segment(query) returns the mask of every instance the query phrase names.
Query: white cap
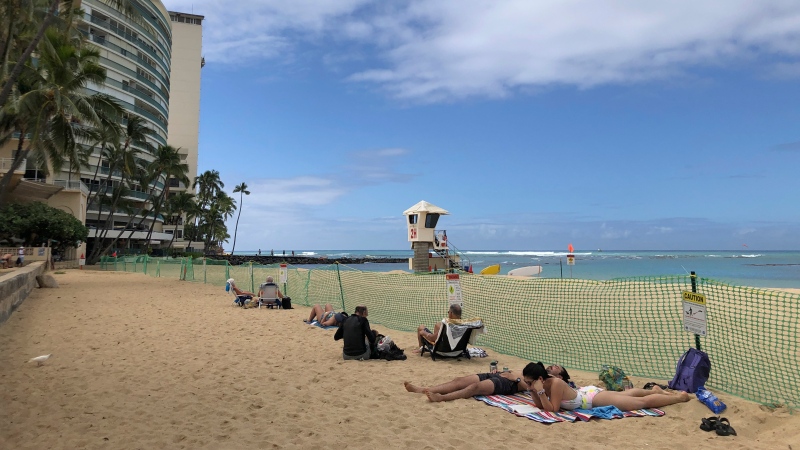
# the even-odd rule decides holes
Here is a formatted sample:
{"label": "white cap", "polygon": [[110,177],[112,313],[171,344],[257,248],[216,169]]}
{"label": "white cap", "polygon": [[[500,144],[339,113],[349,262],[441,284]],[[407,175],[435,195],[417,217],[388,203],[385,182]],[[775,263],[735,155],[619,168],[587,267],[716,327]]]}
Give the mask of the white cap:
{"label": "white cap", "polygon": [[234,280],[235,279],[231,278],[227,280],[227,283],[230,284],[234,284]]}

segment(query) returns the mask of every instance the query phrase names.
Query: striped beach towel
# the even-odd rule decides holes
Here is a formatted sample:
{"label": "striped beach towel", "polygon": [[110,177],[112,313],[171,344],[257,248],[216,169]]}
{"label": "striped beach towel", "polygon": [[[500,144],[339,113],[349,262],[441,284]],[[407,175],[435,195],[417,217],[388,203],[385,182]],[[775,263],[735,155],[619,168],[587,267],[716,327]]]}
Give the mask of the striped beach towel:
{"label": "striped beach towel", "polygon": [[309,323],[304,320],[304,324],[305,322],[306,324],[324,329],[334,329],[338,328],[338,327],[334,325],[328,326],[324,326],[319,323],[320,322],[314,321],[310,323]]}
{"label": "striped beach towel", "polygon": [[519,393],[509,396],[504,395],[476,396],[474,398],[489,405],[501,408],[520,417],[524,417],[542,423],[573,422],[577,420],[588,421],[592,418],[603,418],[608,419],[632,417],[645,417],[649,416],[658,417],[665,415],[664,411],[657,409],[643,409],[631,411],[622,411],[615,407],[611,406],[588,409],[579,409],[571,411],[563,410],[556,412],[546,412],[536,407],[532,399],[528,393]]}

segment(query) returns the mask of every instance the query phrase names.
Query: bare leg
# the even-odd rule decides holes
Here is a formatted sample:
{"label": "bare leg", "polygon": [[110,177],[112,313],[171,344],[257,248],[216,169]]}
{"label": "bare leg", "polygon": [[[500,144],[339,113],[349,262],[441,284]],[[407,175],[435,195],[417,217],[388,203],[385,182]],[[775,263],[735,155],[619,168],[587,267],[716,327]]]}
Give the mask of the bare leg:
{"label": "bare leg", "polygon": [[428,331],[426,325],[420,325],[417,332],[418,336],[418,343],[419,347],[423,346],[425,342],[431,343],[435,337],[434,337],[432,333]]}
{"label": "bare leg", "polygon": [[471,375],[467,376],[461,377],[452,380],[452,381],[431,387],[421,387],[415,386],[408,382],[404,383],[408,391],[411,392],[421,393],[427,391],[438,394],[445,394],[464,389],[472,384],[476,384],[480,382],[478,375]]}
{"label": "bare leg", "polygon": [[449,401],[459,399],[469,398],[478,395],[492,395],[494,392],[494,383],[489,379],[476,383],[472,383],[462,389],[448,393],[436,393],[429,389],[424,392],[431,402]]}
{"label": "bare leg", "polygon": [[306,321],[309,323],[313,322],[318,315],[321,319],[323,314],[322,307],[319,305],[314,305],[310,313],[309,319]]}
{"label": "bare leg", "polygon": [[689,394],[685,392],[674,393],[661,393],[655,392],[659,395],[650,395],[639,397],[627,395],[623,392],[607,391],[603,391],[596,394],[592,402],[592,406],[615,406],[621,410],[626,411],[648,408],[658,408],[682,402],[686,402],[690,400]]}
{"label": "bare leg", "polygon": [[334,311],[334,310],[333,306],[329,303],[325,305],[324,312],[330,312]]}
{"label": "bare leg", "polygon": [[670,395],[658,386],[654,386],[651,390],[639,389],[641,388],[630,389],[623,391],[619,392],[619,394],[625,395],[633,397],[644,397],[650,395],[659,394]]}

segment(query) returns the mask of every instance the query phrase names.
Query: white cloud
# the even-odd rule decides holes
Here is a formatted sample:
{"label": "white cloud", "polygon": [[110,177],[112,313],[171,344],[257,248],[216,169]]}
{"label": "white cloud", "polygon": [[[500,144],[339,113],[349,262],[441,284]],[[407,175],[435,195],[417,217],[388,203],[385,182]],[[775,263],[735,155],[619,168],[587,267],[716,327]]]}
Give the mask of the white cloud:
{"label": "white cloud", "polygon": [[[211,0],[194,10],[206,16],[204,50],[208,61],[243,64],[256,58],[292,61],[292,51],[303,42],[326,47],[322,59],[348,61],[347,56],[337,56],[331,45],[348,44],[338,52],[347,55],[356,45],[376,51],[371,66],[353,66],[349,80],[375,84],[397,97],[425,101],[449,100],[473,96],[502,97],[519,90],[556,85],[571,85],[584,88],[611,83],[626,83],[677,76],[690,72],[691,67],[732,64],[766,55],[787,60],[774,62],[775,76],[794,76],[800,49],[800,2],[792,0],[741,0],[646,2],[635,0],[608,2],[593,0],[459,0],[411,0],[390,2],[374,0],[243,0],[235,3]],[[188,10],[195,3],[185,0],[165,1],[169,9]],[[773,69],[765,63],[763,70]]]}

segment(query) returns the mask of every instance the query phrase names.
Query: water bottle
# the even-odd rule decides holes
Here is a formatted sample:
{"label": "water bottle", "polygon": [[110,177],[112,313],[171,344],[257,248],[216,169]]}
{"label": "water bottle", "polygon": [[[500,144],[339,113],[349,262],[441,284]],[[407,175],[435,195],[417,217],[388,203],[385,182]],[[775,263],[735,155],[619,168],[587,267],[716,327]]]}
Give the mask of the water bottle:
{"label": "water bottle", "polygon": [[490,373],[497,373],[497,366],[498,362],[496,361],[492,361],[490,364],[489,374]]}
{"label": "water bottle", "polygon": [[719,414],[726,409],[726,405],[720,400],[710,391],[703,387],[699,387],[696,393],[697,399],[707,406],[710,410],[716,414]]}

